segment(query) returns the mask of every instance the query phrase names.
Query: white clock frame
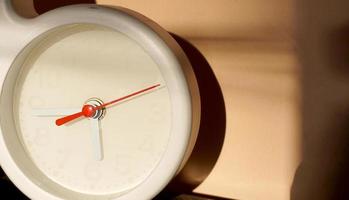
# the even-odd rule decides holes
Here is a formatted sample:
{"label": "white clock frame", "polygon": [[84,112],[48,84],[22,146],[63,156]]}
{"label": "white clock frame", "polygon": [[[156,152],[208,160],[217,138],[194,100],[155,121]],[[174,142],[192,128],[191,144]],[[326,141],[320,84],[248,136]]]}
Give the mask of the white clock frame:
{"label": "white clock frame", "polygon": [[[13,183],[25,194],[32,199],[58,200],[63,199],[85,200],[90,199],[121,199],[150,199],[162,190],[180,170],[186,162],[194,146],[200,121],[200,97],[195,75],[188,59],[183,51],[171,36],[162,28],[144,16],[124,8],[111,8],[88,4],[69,6],[54,10],[32,19],[21,18],[14,11],[9,0],[0,0],[0,89],[1,93],[0,100],[0,164]],[[172,110],[172,127],[168,147],[160,162],[149,177],[137,187],[123,194],[100,196],[91,196],[84,194],[80,194],[62,187],[43,177],[39,178],[34,174],[38,173],[26,159],[26,155],[22,150],[17,140],[13,122],[12,87],[15,82],[16,74],[20,67],[15,64],[23,53],[23,49],[28,49],[33,41],[54,28],[75,23],[83,23],[96,24],[112,28],[125,34],[139,43],[158,64],[166,82],[170,94]]]}

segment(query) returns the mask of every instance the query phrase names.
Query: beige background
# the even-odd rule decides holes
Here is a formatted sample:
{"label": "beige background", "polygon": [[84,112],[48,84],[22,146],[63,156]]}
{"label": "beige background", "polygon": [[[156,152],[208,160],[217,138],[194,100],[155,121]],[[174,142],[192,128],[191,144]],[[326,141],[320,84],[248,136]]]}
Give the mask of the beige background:
{"label": "beige background", "polygon": [[[134,0],[97,0],[99,4],[123,6],[139,12],[154,20],[167,30],[187,39],[201,51],[212,67],[222,88],[226,106],[227,116],[227,127],[226,136],[222,152],[214,169],[209,176],[195,191],[204,194],[247,200],[259,199],[280,200],[289,199],[290,189],[295,171],[300,161],[300,113],[299,109],[300,93],[298,61],[295,55],[294,34],[294,6],[292,0],[271,0],[267,1],[255,0],[193,0],[189,1],[151,0],[144,1]],[[22,15],[35,16],[29,9],[20,9],[25,11]],[[25,2],[21,0],[14,0],[15,2]]]}
{"label": "beige background", "polygon": [[255,0],[193,0],[189,1],[151,0],[146,1],[128,0],[98,0],[99,4],[123,6],[137,11],[152,19],[169,31],[177,34],[188,40],[202,52],[212,67],[221,85],[226,104],[227,116],[227,127],[226,138],[221,155],[214,169],[206,180],[195,191],[201,193],[239,199],[289,199],[290,188],[295,170],[299,163],[300,157],[300,134],[298,64],[294,53],[293,0],[271,0],[267,1]]}

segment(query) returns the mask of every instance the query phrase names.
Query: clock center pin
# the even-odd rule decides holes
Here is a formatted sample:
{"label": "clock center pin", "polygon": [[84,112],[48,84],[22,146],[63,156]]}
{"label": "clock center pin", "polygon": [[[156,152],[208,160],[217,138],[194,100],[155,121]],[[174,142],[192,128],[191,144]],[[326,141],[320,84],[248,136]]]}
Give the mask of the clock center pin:
{"label": "clock center pin", "polygon": [[106,110],[104,107],[99,109],[95,109],[95,108],[103,105],[104,104],[102,100],[94,97],[95,98],[91,98],[86,101],[82,109],[83,115],[86,117],[94,119],[101,119],[105,116]]}

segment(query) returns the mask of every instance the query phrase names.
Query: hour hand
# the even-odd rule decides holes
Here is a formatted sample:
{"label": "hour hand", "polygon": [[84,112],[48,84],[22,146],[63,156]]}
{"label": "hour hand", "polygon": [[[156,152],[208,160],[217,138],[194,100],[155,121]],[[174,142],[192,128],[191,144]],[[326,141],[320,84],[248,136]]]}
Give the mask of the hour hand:
{"label": "hour hand", "polygon": [[103,159],[103,151],[102,138],[100,126],[100,121],[101,120],[92,118],[89,120],[91,124],[92,138],[93,146],[95,154],[96,160],[100,160],[99,161]]}

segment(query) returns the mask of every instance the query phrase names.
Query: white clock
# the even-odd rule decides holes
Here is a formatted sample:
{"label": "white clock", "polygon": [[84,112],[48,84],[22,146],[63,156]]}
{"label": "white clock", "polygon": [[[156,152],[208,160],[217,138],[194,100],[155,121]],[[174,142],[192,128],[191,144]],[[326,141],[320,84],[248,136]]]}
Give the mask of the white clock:
{"label": "white clock", "polygon": [[124,8],[108,8],[95,5],[81,5],[65,7],[51,11],[34,19],[24,19],[17,16],[13,11],[9,2],[2,0],[0,4],[0,148],[0,164],[13,183],[31,199],[57,200],[62,199],[77,200],[150,199],[160,192],[180,170],[188,159],[196,139],[200,117],[200,106],[199,93],[194,73],[188,60],[181,48],[167,32],[144,16]]}

